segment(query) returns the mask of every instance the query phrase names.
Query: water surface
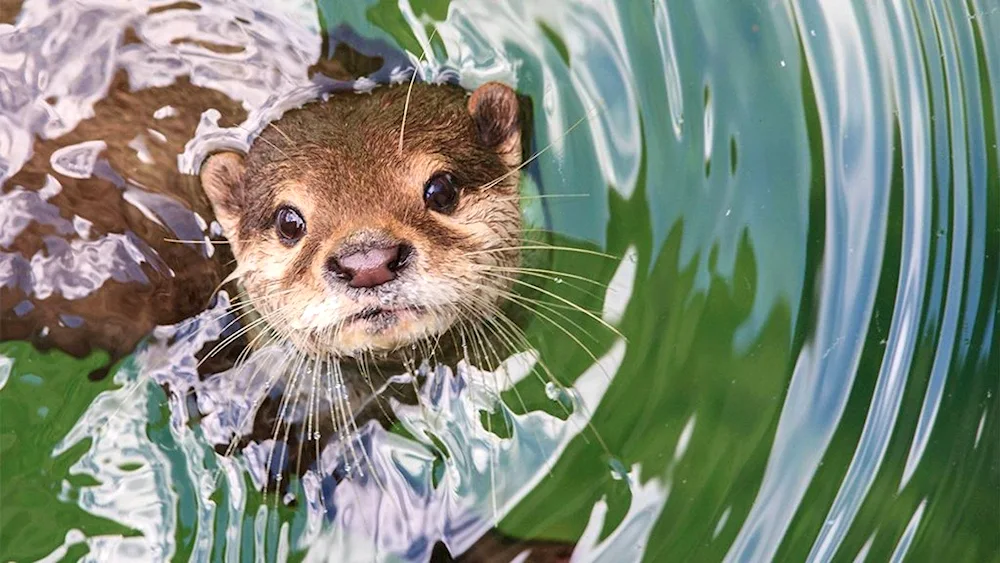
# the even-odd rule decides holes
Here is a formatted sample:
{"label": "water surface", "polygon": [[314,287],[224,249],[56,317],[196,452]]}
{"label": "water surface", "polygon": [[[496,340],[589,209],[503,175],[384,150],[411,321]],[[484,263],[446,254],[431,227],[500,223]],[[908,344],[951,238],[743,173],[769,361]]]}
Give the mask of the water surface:
{"label": "water surface", "polygon": [[[0,343],[0,553],[4,560],[425,560],[440,541],[458,556],[495,527],[507,537],[575,544],[574,561],[897,561],[990,561],[1000,555],[1000,357],[996,324],[1000,306],[1000,10],[987,1],[788,2],[708,0],[416,1],[200,3],[190,6],[101,1],[54,5],[28,0],[13,26],[0,26],[0,171],[8,179],[29,159],[33,136],[58,137],[86,118],[117,69],[126,69],[133,89],[164,85],[182,76],[238,99],[249,113],[245,127],[221,130],[208,115],[179,164],[191,168],[218,134],[245,140],[274,108],[311,94],[308,67],[322,53],[322,35],[346,30],[394,48],[398,68],[417,65],[424,80],[454,77],[469,89],[491,78],[507,82],[534,101],[534,147],[552,147],[533,164],[524,190],[574,197],[533,199],[526,213],[565,243],[618,257],[556,252],[553,267],[570,274],[543,286],[602,315],[628,338],[595,328],[585,346],[539,317],[526,328],[537,354],[512,357],[506,374],[519,390],[500,393],[493,377],[463,364],[434,371],[419,408],[399,405],[393,432],[372,425],[359,429],[360,442],[379,472],[357,472],[333,488],[323,470],[306,477],[295,504],[260,493],[263,444],[225,458],[213,449],[240,411],[238,373],[198,382],[193,366],[198,343],[225,324],[209,311],[194,321],[160,328],[114,367],[100,351],[81,359],[10,340]],[[25,195],[5,180],[0,211],[0,267],[13,265],[13,243],[25,223],[51,221],[72,250],[82,247],[90,217],[52,217],[42,192]],[[33,299],[88,294],[119,273],[116,260],[93,260],[92,286],[52,276],[49,253],[29,259]],[[68,159],[53,159],[54,178],[88,173],[88,145]],[[538,380],[539,360],[575,386],[565,393]],[[183,37],[242,47],[229,53],[174,41]],[[587,276],[610,287],[577,291],[570,275]],[[193,407],[181,398],[187,386],[199,387],[201,402]],[[350,456],[334,444],[324,452],[334,466]],[[104,365],[111,376],[95,383],[86,376]],[[143,42],[123,44],[129,26]],[[191,221],[196,235],[211,228]]]}

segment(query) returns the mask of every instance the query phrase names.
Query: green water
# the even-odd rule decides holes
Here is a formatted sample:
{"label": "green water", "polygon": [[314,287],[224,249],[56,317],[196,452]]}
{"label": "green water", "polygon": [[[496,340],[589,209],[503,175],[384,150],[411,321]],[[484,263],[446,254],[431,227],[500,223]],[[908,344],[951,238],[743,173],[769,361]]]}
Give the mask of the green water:
{"label": "green water", "polygon": [[[604,536],[616,529],[635,500],[633,488],[608,465],[640,466],[640,480],[660,479],[668,492],[642,551],[608,554],[615,561],[825,560],[1000,561],[1000,348],[996,323],[1000,310],[1000,11],[988,2],[802,3],[703,1],[562,2],[548,12],[527,1],[494,8],[492,2],[384,2],[322,3],[320,13],[328,29],[343,21],[365,37],[382,38],[419,55],[434,21],[448,20],[452,32],[434,41],[438,58],[461,59],[475,70],[492,69],[499,44],[521,91],[535,100],[536,150],[555,140],[559,146],[539,159],[532,173],[545,192],[587,196],[547,200],[542,217],[563,243],[635,259],[635,279],[618,329],[628,338],[623,359],[588,428],[560,455],[549,475],[499,521],[500,530],[513,537],[577,542],[597,501],[607,501]],[[111,370],[122,378],[92,382],[86,375],[107,363],[102,353],[80,360],[17,342],[0,342],[0,369],[0,559],[27,562],[54,553],[72,529],[88,537],[130,536],[145,533],[80,500],[102,486],[78,464],[90,446],[94,423],[81,418],[102,392],[118,388],[143,370],[133,357]],[[279,556],[279,526],[253,529],[261,493],[249,491],[242,514],[229,514],[221,492],[209,506],[185,466],[215,467],[210,446],[198,443],[198,431],[174,428],[164,392],[151,387],[135,395],[137,424],[172,482],[160,482],[175,506],[161,507],[180,560],[221,559],[238,537],[244,559],[264,541],[268,558]],[[565,313],[593,334],[576,340],[539,318],[528,324],[528,338],[559,377],[571,381],[611,349],[616,338],[583,314]],[[609,284],[620,260],[557,251],[551,268]],[[530,378],[506,398],[513,410],[553,409],[540,383]],[[542,287],[599,312],[606,298],[545,279]],[[562,132],[595,105],[604,106],[597,116],[563,139]],[[280,518],[300,530],[306,517],[301,509],[283,509]],[[82,543],[67,542],[70,561],[88,551]],[[82,424],[82,432],[65,451],[59,446]],[[520,16],[536,26],[519,35]],[[482,17],[490,9],[519,16]],[[304,557],[304,548],[291,548],[292,559]]]}

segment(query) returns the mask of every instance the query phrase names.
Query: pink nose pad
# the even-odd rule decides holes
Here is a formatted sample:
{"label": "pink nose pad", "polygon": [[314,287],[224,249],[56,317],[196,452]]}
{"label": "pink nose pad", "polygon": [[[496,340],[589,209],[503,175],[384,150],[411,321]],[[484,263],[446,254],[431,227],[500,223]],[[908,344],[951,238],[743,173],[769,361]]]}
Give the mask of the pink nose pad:
{"label": "pink nose pad", "polygon": [[347,281],[349,286],[357,288],[372,288],[386,283],[395,279],[397,275],[405,266],[409,251],[407,245],[394,245],[389,247],[365,248],[343,254],[328,261],[328,267],[339,278]]}

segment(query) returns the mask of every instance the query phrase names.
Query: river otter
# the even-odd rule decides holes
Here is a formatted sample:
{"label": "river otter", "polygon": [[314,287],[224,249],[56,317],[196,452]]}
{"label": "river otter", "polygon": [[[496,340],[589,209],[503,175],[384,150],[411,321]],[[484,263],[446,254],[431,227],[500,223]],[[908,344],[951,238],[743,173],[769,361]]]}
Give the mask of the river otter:
{"label": "river otter", "polygon": [[[0,308],[4,339],[32,340],[39,348],[55,347],[81,357],[96,348],[110,352],[112,361],[127,354],[156,325],[173,324],[202,310],[227,274],[228,245],[177,244],[174,239],[196,237],[216,214],[237,258],[239,277],[260,312],[273,315],[283,306],[281,328],[298,345],[313,352],[348,353],[363,349],[384,350],[445,331],[460,317],[494,305],[506,283],[479,270],[491,264],[514,265],[520,233],[516,167],[521,158],[518,99],[508,87],[489,83],[470,97],[458,86],[417,84],[378,88],[370,94],[341,93],[291,112],[267,129],[245,158],[229,151],[209,157],[198,179],[178,172],[176,161],[205,109],[219,110],[221,126],[233,126],[247,117],[240,105],[220,93],[179,80],[171,86],[131,92],[124,71],[113,80],[106,98],[96,103],[94,115],[60,138],[36,140],[30,159],[3,185],[9,220],[4,224]],[[84,172],[70,172],[56,163],[69,150],[71,160],[92,159]],[[117,261],[112,271],[87,277],[87,261]],[[338,77],[353,76],[338,60],[325,61],[323,70]],[[407,125],[401,146],[399,131],[407,104]]]}
{"label": "river otter", "polygon": [[[368,93],[341,92],[289,112],[266,128],[245,154],[223,150],[207,157],[197,177],[181,173],[176,162],[207,109],[219,111],[221,127],[233,127],[247,119],[245,108],[227,96],[179,77],[172,85],[133,91],[123,70],[115,76],[91,117],[57,138],[37,138],[27,162],[3,173],[4,221],[0,226],[0,331],[4,340],[31,340],[40,348],[54,347],[81,356],[100,349],[110,353],[109,364],[128,354],[156,325],[177,324],[201,311],[233,272],[247,298],[271,331],[309,357],[374,355],[393,362],[393,353],[413,345],[438,345],[441,337],[497,313],[520,259],[521,232],[518,185],[526,111],[522,100],[507,86],[490,82],[470,93],[455,85],[383,85]],[[368,75],[378,61],[343,50],[317,64],[314,71],[343,81]],[[273,403],[261,416],[260,434],[271,433],[271,417],[282,417]],[[190,242],[207,233],[217,239],[213,245]]]}
{"label": "river otter", "polygon": [[[0,318],[4,340],[32,340],[38,348],[54,347],[81,356],[97,349],[109,352],[112,362],[126,355],[157,325],[176,324],[202,311],[227,279],[239,282],[229,289],[247,303],[238,316],[247,329],[260,329],[313,360],[368,355],[400,363],[391,353],[417,345],[443,349],[456,341],[440,338],[453,327],[464,328],[496,313],[518,263],[521,232],[518,187],[523,112],[517,96],[510,87],[490,82],[469,93],[456,85],[401,84],[376,88],[369,93],[339,92],[289,111],[266,128],[245,154],[223,150],[208,156],[197,176],[180,173],[177,162],[206,109],[221,113],[220,126],[234,126],[247,117],[241,106],[224,95],[181,79],[170,86],[131,91],[126,73],[118,73],[92,117],[58,139],[37,139],[30,160],[4,183],[5,216],[0,239]],[[347,48],[315,66],[322,75],[350,81],[379,63]],[[262,340],[228,338],[232,353],[207,372],[224,370],[246,347]],[[368,399],[373,384],[351,385],[353,407]],[[213,245],[202,242],[215,219],[222,228]],[[203,353],[222,357],[209,345]]]}

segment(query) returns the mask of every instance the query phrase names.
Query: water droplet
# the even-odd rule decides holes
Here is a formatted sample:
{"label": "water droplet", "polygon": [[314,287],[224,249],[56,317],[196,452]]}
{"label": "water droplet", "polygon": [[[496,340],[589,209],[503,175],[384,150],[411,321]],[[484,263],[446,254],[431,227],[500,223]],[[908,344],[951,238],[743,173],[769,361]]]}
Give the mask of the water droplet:
{"label": "water droplet", "polygon": [[563,279],[558,277],[554,279],[555,283],[560,284],[564,283]]}
{"label": "water droplet", "polygon": [[623,462],[616,458],[611,458],[609,461],[609,467],[611,471],[611,477],[617,481],[628,480],[628,471]]}
{"label": "water droplet", "polygon": [[785,67],[786,65],[786,63],[783,59],[782,61],[781,59],[780,64],[781,67]]}
{"label": "water droplet", "polygon": [[318,431],[317,430],[314,434],[314,439],[317,441],[319,441],[321,436],[320,432]]}

